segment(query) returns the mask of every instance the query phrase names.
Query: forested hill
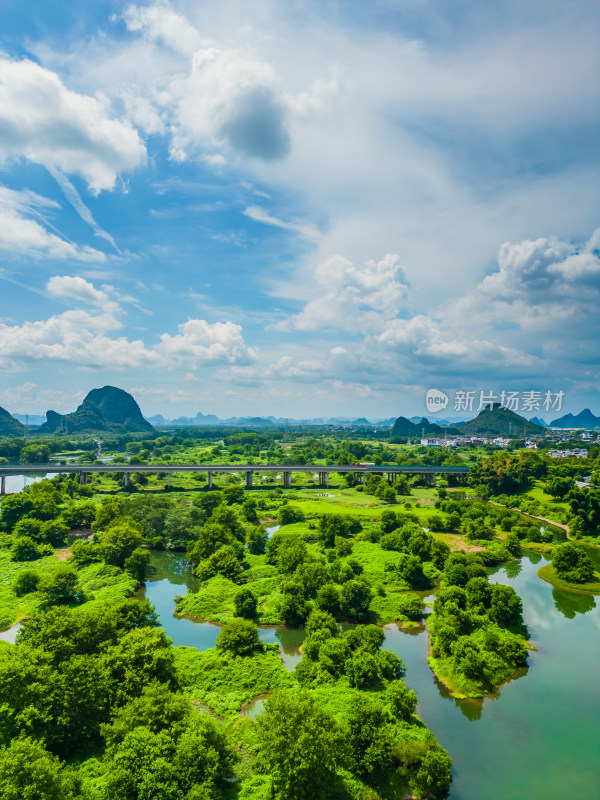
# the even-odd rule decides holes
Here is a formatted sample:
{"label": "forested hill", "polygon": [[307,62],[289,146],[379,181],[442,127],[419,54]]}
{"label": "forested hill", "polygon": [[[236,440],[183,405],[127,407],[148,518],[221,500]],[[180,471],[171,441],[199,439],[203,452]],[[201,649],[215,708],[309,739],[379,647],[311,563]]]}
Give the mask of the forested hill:
{"label": "forested hill", "polygon": [[408,437],[413,438],[423,435],[442,435],[445,430],[435,423],[430,423],[427,419],[423,417],[420,422],[414,423],[405,417],[401,416],[396,419],[393,427],[391,435],[399,437]]}
{"label": "forested hill", "polygon": [[65,415],[61,415],[54,411],[47,411],[47,422],[39,428],[40,432],[45,433],[110,431],[114,432],[127,431],[154,431],[152,425],[145,420],[137,403],[132,395],[116,387],[107,386],[91,390],[75,412]]}
{"label": "forested hill", "polygon": [[19,436],[23,435],[24,425],[12,416],[8,411],[1,407],[0,408],[0,436]]}
{"label": "forested hill", "polygon": [[516,413],[495,403],[492,409],[487,407],[480,412],[477,417],[456,428],[456,432],[467,435],[499,435],[514,438],[535,434],[545,434],[545,429],[529,421]]}

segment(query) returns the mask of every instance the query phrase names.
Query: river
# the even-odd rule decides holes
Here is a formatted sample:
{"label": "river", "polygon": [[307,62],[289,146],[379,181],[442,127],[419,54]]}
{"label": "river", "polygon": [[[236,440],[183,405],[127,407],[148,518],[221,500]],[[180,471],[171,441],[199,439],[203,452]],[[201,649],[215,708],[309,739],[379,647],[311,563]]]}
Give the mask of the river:
{"label": "river", "polygon": [[[403,658],[407,669],[406,682],[420,697],[417,712],[453,758],[453,782],[449,798],[455,800],[594,800],[600,795],[600,761],[598,757],[600,696],[600,610],[594,597],[557,590],[537,576],[536,571],[546,561],[533,553],[494,571],[489,580],[512,585],[524,601],[524,617],[537,651],[531,652],[527,671],[501,688],[497,697],[482,701],[455,701],[434,677],[427,664],[428,636],[424,628],[407,632],[393,628],[386,630],[386,646]],[[162,625],[175,644],[205,649],[214,645],[220,627],[174,616],[174,595],[195,590],[195,578],[181,554],[152,552],[147,584],[140,594],[155,604]],[[262,641],[279,643],[286,668],[292,669],[299,660],[298,649],[304,632],[279,626],[259,629]]]}
{"label": "river", "polygon": [[25,487],[42,480],[54,478],[57,473],[48,473],[41,475],[9,475],[5,476],[5,490],[7,494],[18,493],[22,491]]}

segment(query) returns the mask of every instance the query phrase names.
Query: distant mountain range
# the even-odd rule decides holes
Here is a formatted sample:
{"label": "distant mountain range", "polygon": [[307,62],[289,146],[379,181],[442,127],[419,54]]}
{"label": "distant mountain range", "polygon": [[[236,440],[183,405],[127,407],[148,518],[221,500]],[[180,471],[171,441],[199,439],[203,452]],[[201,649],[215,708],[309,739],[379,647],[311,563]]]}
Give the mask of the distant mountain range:
{"label": "distant mountain range", "polygon": [[576,428],[589,429],[600,428],[600,417],[593,414],[590,409],[586,408],[578,414],[574,415],[570,413],[551,422],[549,427],[556,428]]}
{"label": "distant mountain range", "polygon": [[106,386],[101,388],[91,390],[74,413],[63,415],[51,410],[47,411],[46,416],[47,421],[37,429],[41,433],[75,433],[108,431],[113,432],[153,432],[153,426],[145,420],[137,403],[131,395],[118,387]]}
{"label": "distant mountain range", "polygon": [[536,425],[543,427],[548,427],[548,423],[545,422],[542,418],[536,417],[531,417],[530,422]]}
{"label": "distant mountain range", "polygon": [[224,426],[258,428],[281,428],[287,424],[291,427],[308,426],[335,426],[353,428],[389,428],[393,437],[413,438],[442,436],[445,432],[466,435],[499,435],[515,438],[542,433],[549,428],[576,428],[589,429],[600,428],[600,418],[586,408],[577,415],[567,414],[548,424],[538,416],[529,420],[497,404],[492,408],[487,407],[471,420],[460,417],[451,417],[440,419],[415,416],[370,420],[366,418],[326,417],[303,419],[276,417],[233,417],[222,419],[214,414],[197,413],[194,417],[181,416],[175,419],[166,418],[160,414],[144,418],[137,403],[131,394],[117,387],[106,386],[90,391],[76,411],[63,415],[49,409],[46,416],[11,413],[0,407],[0,436],[24,436],[26,431],[25,421],[33,433],[89,433],[106,431],[113,432],[151,432],[156,427]]}
{"label": "distant mountain range", "polygon": [[364,417],[358,418],[348,418],[342,417],[301,419],[268,416],[264,417],[240,417],[220,418],[213,414],[198,413],[193,417],[180,416],[174,419],[169,419],[160,414],[146,417],[148,422],[157,427],[180,427],[213,426],[281,427],[287,424],[296,427],[302,425],[338,425],[370,428],[374,426],[381,427],[390,427],[395,423],[395,418],[370,421]]}
{"label": "distant mountain range", "polygon": [[38,426],[44,424],[46,421],[46,417],[41,415],[31,414],[27,414],[13,413],[13,417],[17,420],[25,425],[34,426]]}

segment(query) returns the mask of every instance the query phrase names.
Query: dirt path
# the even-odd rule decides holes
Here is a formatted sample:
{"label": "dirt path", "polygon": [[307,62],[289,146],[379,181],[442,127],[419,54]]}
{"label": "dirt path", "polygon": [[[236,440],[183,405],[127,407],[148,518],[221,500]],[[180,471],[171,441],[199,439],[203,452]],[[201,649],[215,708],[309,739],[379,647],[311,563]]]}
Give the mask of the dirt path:
{"label": "dirt path", "polygon": [[509,510],[515,511],[531,519],[534,519],[545,522],[551,525],[559,528],[565,531],[568,537],[570,530],[568,525],[554,521],[544,517],[531,514],[515,507],[505,505],[489,500],[488,502],[492,505]]}

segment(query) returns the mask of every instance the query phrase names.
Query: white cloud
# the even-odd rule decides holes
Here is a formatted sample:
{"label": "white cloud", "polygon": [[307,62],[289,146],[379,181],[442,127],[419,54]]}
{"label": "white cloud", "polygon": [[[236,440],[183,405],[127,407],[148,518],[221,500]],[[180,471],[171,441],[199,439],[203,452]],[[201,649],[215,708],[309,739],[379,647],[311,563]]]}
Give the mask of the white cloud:
{"label": "white cloud", "polygon": [[121,320],[122,309],[109,293],[114,291],[109,285],[100,290],[80,276],[53,276],[47,283],[46,292],[53,297],[66,298],[99,309],[95,313],[79,308],[53,315],[47,319],[15,325],[0,323],[0,367],[14,368],[21,363],[59,361],[93,369],[121,369],[153,366],[168,369],[180,365],[190,367],[219,364],[247,365],[256,359],[256,352],[244,342],[241,326],[229,322],[210,323],[200,319],[191,319],[179,326],[180,333],[173,336],[167,333],[162,334],[158,343],[148,344],[139,339],[131,340],[124,336],[115,337],[113,333],[123,327]]}
{"label": "white cloud", "polygon": [[381,329],[387,319],[391,319],[399,313],[406,298],[407,285],[405,273],[397,255],[389,254],[377,262],[371,258],[359,267],[338,254],[319,264],[314,271],[314,279],[309,291],[312,297],[302,311],[275,327],[308,331],[331,328],[363,332]]}
{"label": "white cloud", "polygon": [[38,209],[57,207],[55,203],[32,193],[14,192],[0,186],[0,251],[20,256],[24,255],[29,257],[38,259],[44,256],[61,260],[70,259],[83,262],[104,262],[106,258],[102,252],[86,246],[81,247],[46,228],[48,224]]}
{"label": "white cloud", "polygon": [[249,206],[244,210],[243,214],[253,220],[271,226],[294,232],[306,239],[310,240],[317,241],[321,238],[321,234],[314,226],[303,224],[284,221],[270,214],[264,209],[258,206]]}
{"label": "white cloud", "polygon": [[78,174],[84,178],[93,193],[113,189],[119,173],[132,170],[143,162],[146,154],[144,145],[130,122],[114,119],[111,115],[108,101],[104,98],[80,94],[67,89],[57,74],[29,60],[16,61],[0,55],[0,159],[21,158],[70,174]]}
{"label": "white cloud", "polygon": [[104,239],[111,244],[118,252],[118,248],[113,237],[106,231],[100,227],[94,218],[90,210],[85,204],[76,188],[62,172],[49,164],[48,169],[50,173],[59,185],[68,201],[73,207],[79,215],[93,230],[96,236]]}
{"label": "white cloud", "polygon": [[204,363],[233,363],[241,364],[248,363],[254,360],[256,355],[253,349],[247,346],[243,339],[241,326],[235,324],[231,322],[211,324],[204,320],[196,319],[191,319],[179,326],[180,333],[174,336],[165,333],[161,337],[161,342],[156,348],[167,364],[173,359]]}
{"label": "white cloud", "polygon": [[150,40],[163,42],[178,52],[183,52],[190,55],[203,44],[203,40],[185,16],[173,10],[168,3],[162,2],[144,7],[129,5],[126,9],[123,16],[129,30],[146,35]]}
{"label": "white cloud", "polygon": [[52,296],[65,298],[66,297],[96,306],[106,311],[115,312],[119,309],[118,304],[109,300],[109,295],[104,291],[96,289],[92,283],[79,276],[53,276],[48,281],[46,289]]}

